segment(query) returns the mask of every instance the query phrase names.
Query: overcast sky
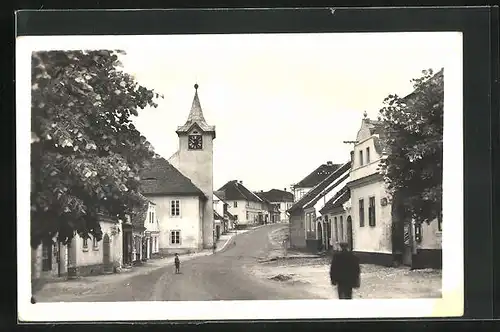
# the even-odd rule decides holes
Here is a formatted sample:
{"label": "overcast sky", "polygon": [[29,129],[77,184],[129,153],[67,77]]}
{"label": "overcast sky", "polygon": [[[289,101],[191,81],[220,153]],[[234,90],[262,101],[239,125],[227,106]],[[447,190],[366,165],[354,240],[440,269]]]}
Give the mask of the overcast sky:
{"label": "overcast sky", "polygon": [[194,95],[194,84],[199,83],[199,96],[205,117],[209,125],[215,125],[217,137],[214,143],[214,190],[233,179],[241,180],[251,190],[288,189],[292,183],[299,181],[322,163],[329,161],[340,163],[348,161],[351,146],[343,143],[344,140],[355,140],[365,110],[371,118],[375,119],[385,97],[391,93],[406,94],[412,91],[410,79],[419,75],[423,69],[444,67],[452,48],[445,33],[379,33],[375,34],[341,33],[335,34],[225,35],[151,36],[131,37],[121,44],[128,54],[123,60],[125,70],[135,75],[139,83],[164,95],[158,108],[143,110],[135,121],[139,129],[153,145],[157,153],[168,159],[177,149],[178,141],[175,129],[186,121]]}

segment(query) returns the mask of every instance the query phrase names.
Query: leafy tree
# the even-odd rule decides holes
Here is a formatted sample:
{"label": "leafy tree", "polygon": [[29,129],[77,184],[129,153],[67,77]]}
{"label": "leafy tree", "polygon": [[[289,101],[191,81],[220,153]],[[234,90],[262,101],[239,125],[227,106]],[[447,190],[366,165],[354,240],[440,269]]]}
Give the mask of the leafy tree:
{"label": "leafy tree", "polygon": [[131,122],[131,116],[137,116],[139,108],[143,109],[147,106],[157,107],[155,101],[159,95],[137,83],[132,76],[124,72],[119,61],[120,51],[97,50],[93,51],[41,51],[32,53],[31,172],[31,244],[34,248],[43,241],[57,236],[58,241],[68,244],[76,233],[84,237],[91,235],[99,240],[103,237],[99,224],[99,215],[103,214],[116,219],[124,219],[126,214],[133,215],[145,202],[139,191],[139,171],[154,154],[152,147]]}
{"label": "leafy tree", "polygon": [[417,223],[428,222],[441,217],[442,209],[443,136],[443,101],[444,97],[443,82],[443,69],[436,74],[430,69],[422,71],[422,76],[412,80],[414,92],[403,98],[396,95],[389,95],[384,102],[384,106],[380,111],[384,135],[381,139],[385,142],[389,153],[386,159],[381,162],[380,167],[386,183],[393,197],[397,196],[398,214],[402,219],[414,218]]}

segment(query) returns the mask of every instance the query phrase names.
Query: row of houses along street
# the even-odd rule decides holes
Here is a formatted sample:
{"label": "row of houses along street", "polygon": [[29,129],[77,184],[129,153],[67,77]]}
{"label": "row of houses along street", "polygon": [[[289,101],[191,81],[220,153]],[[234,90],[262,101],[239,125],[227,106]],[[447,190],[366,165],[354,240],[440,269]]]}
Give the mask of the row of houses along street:
{"label": "row of houses along street", "polygon": [[[328,161],[297,182],[291,189],[256,190],[245,187],[243,180],[230,180],[215,191],[213,180],[213,151],[216,134],[215,126],[208,125],[204,117],[198,94],[197,84],[187,121],[176,130],[179,142],[179,149],[168,159],[158,156],[141,172],[141,193],[149,202],[141,211],[124,221],[115,221],[102,215],[100,224],[103,234],[102,241],[75,236],[70,244],[66,246],[48,241],[32,252],[32,280],[62,277],[73,277],[116,272],[131,265],[139,265],[152,258],[169,257],[175,253],[186,254],[211,250],[223,235],[238,229],[254,228],[259,225],[282,223],[289,226],[288,248],[299,251],[330,253],[339,249],[339,243],[346,242],[364,264],[387,266],[402,264],[417,268],[441,268],[441,220],[422,225],[406,222],[404,232],[394,232],[391,200],[378,169],[379,162],[390,152],[385,145],[382,124],[364,115],[354,141],[351,153],[345,160]],[[227,255],[225,263],[239,260],[243,255]],[[405,244],[403,248],[394,247],[400,236]],[[247,246],[255,246],[262,242],[255,242]]]}
{"label": "row of houses along street", "polygon": [[[287,211],[290,216],[290,247],[317,252],[339,250],[339,242],[347,242],[363,263],[368,263],[389,266],[404,264],[413,268],[442,268],[442,222],[441,218],[429,223],[416,224],[411,221],[398,221],[404,224],[403,232],[395,232],[395,224],[398,220],[392,213],[390,196],[378,167],[381,160],[387,156],[390,152],[384,142],[384,134],[382,122],[368,118],[365,113],[355,139],[344,143],[354,144],[350,156],[338,163],[328,162],[320,166],[295,185],[293,190],[295,199],[293,206]],[[395,243],[404,242],[403,248],[398,248]],[[444,74],[442,70],[435,75],[434,79]]]}
{"label": "row of houses along street", "polygon": [[157,155],[141,173],[141,192],[149,203],[140,211],[126,220],[117,222],[103,215],[100,224],[103,234],[102,240],[98,242],[95,238],[86,239],[76,235],[67,247],[55,241],[47,241],[32,251],[32,280],[38,280],[69,276],[73,277],[116,272],[131,265],[136,265],[152,258],[168,256],[175,253],[184,254],[210,249],[221,236],[234,230],[272,223],[288,223],[287,209],[293,204],[293,194],[286,190],[273,189],[268,191],[252,191],[246,188],[241,180],[231,180],[217,190],[213,191],[213,146],[216,135],[215,126],[208,125],[204,117],[198,94],[198,85],[195,85],[195,93],[186,123],[178,128],[176,132],[179,142],[179,148],[168,160]]}

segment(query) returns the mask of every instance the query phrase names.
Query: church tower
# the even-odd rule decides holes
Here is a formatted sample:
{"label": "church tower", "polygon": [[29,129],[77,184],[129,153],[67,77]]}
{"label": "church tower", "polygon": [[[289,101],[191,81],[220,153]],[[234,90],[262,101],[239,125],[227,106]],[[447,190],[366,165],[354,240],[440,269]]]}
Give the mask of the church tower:
{"label": "church tower", "polygon": [[213,190],[213,141],[216,137],[215,130],[215,126],[208,125],[205,120],[198,95],[198,84],[194,84],[195,93],[191,109],[185,124],[179,127],[176,131],[179,138],[179,150],[170,158],[169,162],[188,178],[206,195],[207,199],[203,204],[203,214],[200,238],[205,248],[213,246],[214,236]]}

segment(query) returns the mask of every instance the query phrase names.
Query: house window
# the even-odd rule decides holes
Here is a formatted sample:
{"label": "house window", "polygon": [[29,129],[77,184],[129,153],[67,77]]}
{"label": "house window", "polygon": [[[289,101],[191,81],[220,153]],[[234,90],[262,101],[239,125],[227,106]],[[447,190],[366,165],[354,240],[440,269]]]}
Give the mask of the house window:
{"label": "house window", "polygon": [[249,213],[247,210],[246,215],[246,220],[247,220],[251,219],[249,217]]}
{"label": "house window", "polygon": [[360,227],[364,227],[365,222],[364,215],[364,199],[360,199],[359,202],[359,225]]}
{"label": "house window", "polygon": [[335,236],[335,240],[338,241],[339,241],[339,237],[338,226],[337,217],[334,217],[334,222]]}
{"label": "house window", "polygon": [[233,207],[236,208],[238,207],[237,201],[234,201],[233,203]]}
{"label": "house window", "polygon": [[419,243],[422,241],[422,225],[420,223],[416,223],[418,224],[415,224],[415,240],[418,244]]}
{"label": "house window", "polygon": [[366,157],[367,163],[370,163],[370,149],[368,146],[366,149]]}
{"label": "house window", "polygon": [[88,249],[88,238],[84,237],[86,238],[83,238],[83,249]]}
{"label": "house window", "polygon": [[376,225],[375,212],[375,197],[370,197],[369,200],[369,226],[373,226],[372,227]]}
{"label": "house window", "polygon": [[172,230],[170,234],[170,243],[173,244],[180,244],[180,230]]}
{"label": "house window", "polygon": [[343,241],[344,237],[343,235],[344,235],[343,218],[343,216],[341,216],[339,217],[340,229],[340,241]]}
{"label": "house window", "polygon": [[155,214],[154,210],[151,210],[149,213],[149,223],[154,223],[155,218]]}
{"label": "house window", "polygon": [[42,246],[42,270],[44,271],[48,271],[52,270],[52,244],[50,240],[48,243],[43,243]]}
{"label": "house window", "polygon": [[171,216],[180,216],[180,201],[178,200],[172,200],[171,203]]}
{"label": "house window", "polygon": [[359,152],[359,158],[360,166],[363,166],[363,152],[361,149]]}
{"label": "house window", "polygon": [[442,231],[442,216],[440,213],[438,216],[438,231],[442,232],[440,231]]}
{"label": "house window", "polygon": [[92,239],[93,249],[98,249],[98,243],[97,238],[93,236]]}

